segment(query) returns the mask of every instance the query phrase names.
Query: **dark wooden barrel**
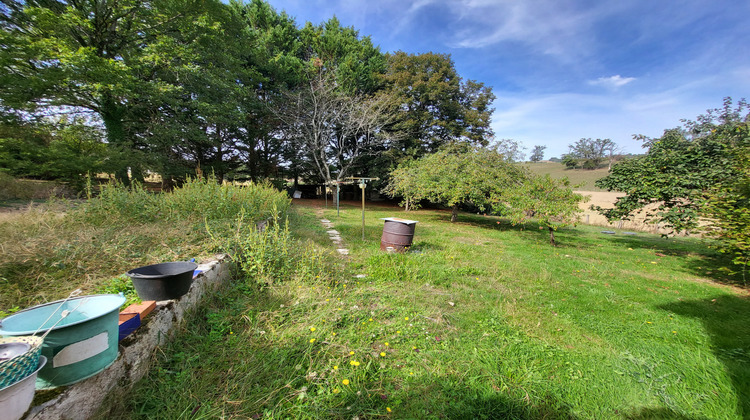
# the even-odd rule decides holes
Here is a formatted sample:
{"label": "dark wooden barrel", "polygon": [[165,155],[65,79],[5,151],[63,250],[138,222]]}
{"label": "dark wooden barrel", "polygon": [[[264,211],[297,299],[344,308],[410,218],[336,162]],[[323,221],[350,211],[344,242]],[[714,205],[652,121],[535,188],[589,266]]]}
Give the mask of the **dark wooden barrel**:
{"label": "dark wooden barrel", "polygon": [[403,252],[412,245],[416,225],[416,221],[397,218],[384,218],[385,223],[381,240],[381,250],[385,250],[389,247],[391,247],[398,252]]}

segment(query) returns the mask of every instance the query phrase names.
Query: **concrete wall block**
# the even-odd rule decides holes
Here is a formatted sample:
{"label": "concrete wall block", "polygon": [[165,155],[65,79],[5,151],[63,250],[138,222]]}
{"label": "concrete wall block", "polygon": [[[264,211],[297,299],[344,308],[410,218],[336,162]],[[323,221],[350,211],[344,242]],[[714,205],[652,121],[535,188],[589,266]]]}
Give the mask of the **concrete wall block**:
{"label": "concrete wall block", "polygon": [[177,327],[183,320],[186,312],[196,307],[206,293],[217,289],[230,281],[230,269],[227,255],[217,255],[214,260],[198,265],[202,272],[195,279],[188,293],[179,299],[157,302],[155,310],[145,319],[141,327],[121,342],[118,357],[112,365],[95,376],[69,386],[59,395],[53,399],[31,409],[26,415],[25,420],[81,420],[88,419],[96,413],[106,396],[117,388],[130,388],[147,374],[151,364],[150,362],[156,348],[164,344],[173,337]]}

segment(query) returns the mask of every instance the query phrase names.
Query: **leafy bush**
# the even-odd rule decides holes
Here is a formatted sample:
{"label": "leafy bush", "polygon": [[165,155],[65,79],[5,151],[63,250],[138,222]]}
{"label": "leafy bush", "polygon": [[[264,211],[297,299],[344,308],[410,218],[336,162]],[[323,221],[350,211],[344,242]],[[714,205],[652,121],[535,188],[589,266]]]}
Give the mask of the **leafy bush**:
{"label": "leafy bush", "polygon": [[6,169],[13,176],[60,181],[78,191],[82,190],[85,173],[95,173],[103,169],[103,165],[108,156],[107,146],[102,140],[102,133],[96,128],[87,127],[82,120],[72,120],[62,119],[56,126],[51,124],[35,124],[18,121],[0,121],[0,166]]}
{"label": "leafy bush", "polygon": [[247,280],[263,285],[269,285],[290,278],[296,278],[311,279],[320,276],[323,272],[323,257],[312,247],[301,247],[299,243],[291,237],[288,220],[281,222],[280,217],[276,216],[258,224],[248,222],[242,211],[235,221],[233,235],[212,235],[219,248],[229,254]]}
{"label": "leafy bush", "polygon": [[0,172],[0,200],[23,200],[46,199],[52,197],[64,196],[68,195],[67,189],[63,186],[57,183],[48,181],[40,181],[17,179],[6,173]]}

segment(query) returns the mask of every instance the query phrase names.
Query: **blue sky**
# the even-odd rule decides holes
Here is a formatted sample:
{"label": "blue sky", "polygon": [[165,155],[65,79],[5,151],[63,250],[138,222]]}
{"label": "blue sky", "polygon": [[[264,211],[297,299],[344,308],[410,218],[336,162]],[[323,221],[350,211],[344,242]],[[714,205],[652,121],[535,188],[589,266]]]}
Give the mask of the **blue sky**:
{"label": "blue sky", "polygon": [[627,152],[642,153],[641,143],[631,139],[634,133],[658,138],[665,129],[679,126],[681,118],[693,118],[711,108],[720,107],[723,97],[750,98],[750,0],[623,0],[619,1],[555,0],[269,0],[270,4],[279,11],[284,10],[301,25],[307,22],[320,23],[336,15],[344,26],[353,26],[385,52],[401,50],[410,53],[437,52],[451,54],[461,77],[480,81],[492,87],[496,97],[492,126],[497,138],[511,138],[520,142],[530,150],[533,145],[547,145],[545,159],[568,151],[568,145],[584,137],[612,139]]}

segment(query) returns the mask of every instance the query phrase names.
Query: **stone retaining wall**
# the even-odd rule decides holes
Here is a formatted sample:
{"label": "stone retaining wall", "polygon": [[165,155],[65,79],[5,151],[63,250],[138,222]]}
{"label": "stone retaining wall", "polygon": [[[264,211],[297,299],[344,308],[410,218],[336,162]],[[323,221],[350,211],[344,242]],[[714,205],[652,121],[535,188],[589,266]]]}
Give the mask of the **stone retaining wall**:
{"label": "stone retaining wall", "polygon": [[147,316],[142,325],[132,334],[120,342],[118,357],[112,365],[95,376],[69,386],[58,397],[32,408],[27,414],[25,420],[88,419],[96,413],[106,396],[116,387],[128,389],[146,375],[150,366],[150,361],[155,350],[173,336],[177,325],[182,322],[187,311],[197,306],[205,293],[215,290],[230,279],[229,264],[225,255],[217,255],[216,259],[199,265],[198,269],[202,271],[195,279],[188,293],[179,299],[158,302],[153,312]]}

